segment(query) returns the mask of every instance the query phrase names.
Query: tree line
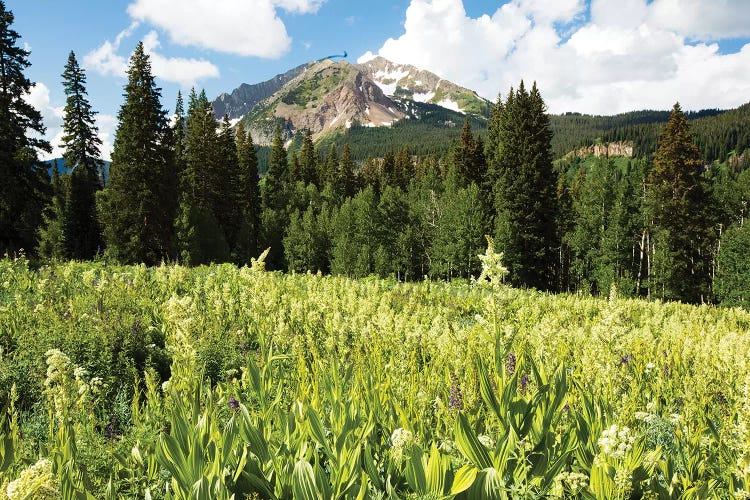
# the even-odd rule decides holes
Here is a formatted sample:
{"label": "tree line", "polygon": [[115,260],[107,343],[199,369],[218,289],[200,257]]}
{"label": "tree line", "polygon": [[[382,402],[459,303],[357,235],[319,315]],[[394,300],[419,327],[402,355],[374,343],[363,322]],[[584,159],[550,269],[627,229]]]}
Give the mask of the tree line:
{"label": "tree line", "polygon": [[0,86],[0,159],[2,163],[0,221],[2,252],[12,255],[23,249],[44,259],[91,259],[101,256],[122,262],[152,265],[165,261],[196,265],[213,262],[245,264],[269,247],[268,267],[278,270],[331,273],[362,277],[373,274],[405,280],[477,277],[486,235],[492,235],[508,269],[509,284],[542,290],[607,294],[614,286],[619,294],[695,302],[747,303],[750,237],[744,222],[750,185],[747,169],[707,166],[693,141],[686,115],[676,104],[660,134],[652,160],[631,160],[624,166],[606,157],[586,163],[579,158],[553,163],[553,128],[539,89],[519,84],[493,105],[485,134],[475,133],[468,118],[446,154],[418,156],[405,147],[360,163],[354,160],[348,143],[316,146],[309,131],[302,131],[298,147],[289,152],[278,128],[268,154],[268,170],[260,179],[257,149],[241,122],[234,129],[226,117],[218,126],[205,92],[190,91],[186,106],[180,94],[171,118],[162,107],[148,56],[139,43],[130,59],[107,185],[103,183],[100,144],[85,86],[85,74],[71,52],[62,76],[66,98],[62,143],[70,173],[62,176],[55,168],[50,179],[36,156],[50,145],[34,136],[43,132],[40,113],[22,100],[32,84],[23,75],[29,53],[15,44],[19,35],[10,29],[13,18],[0,1],[0,60],[7,69]]}

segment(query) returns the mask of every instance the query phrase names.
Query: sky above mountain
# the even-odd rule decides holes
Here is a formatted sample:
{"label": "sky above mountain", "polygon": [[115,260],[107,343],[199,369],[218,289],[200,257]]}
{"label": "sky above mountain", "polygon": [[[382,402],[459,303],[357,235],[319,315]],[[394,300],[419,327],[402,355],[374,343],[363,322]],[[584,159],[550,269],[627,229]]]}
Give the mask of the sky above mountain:
{"label": "sky above mountain", "polygon": [[6,0],[6,8],[14,12],[16,29],[31,52],[28,75],[37,85],[29,98],[43,113],[53,147],[59,139],[64,99],[59,76],[72,49],[87,72],[90,102],[99,113],[98,124],[108,158],[114,135],[129,56],[138,41],[143,41],[163,92],[162,105],[172,111],[178,89],[204,88],[211,99],[244,83],[257,83],[302,63],[347,51],[351,63],[380,55],[395,62],[408,63],[433,72],[493,100],[521,80],[536,81],[552,113],[572,111],[607,115],[637,109],[668,109],[678,99],[685,109],[734,108],[750,99],[750,0],[431,0],[161,0]]}

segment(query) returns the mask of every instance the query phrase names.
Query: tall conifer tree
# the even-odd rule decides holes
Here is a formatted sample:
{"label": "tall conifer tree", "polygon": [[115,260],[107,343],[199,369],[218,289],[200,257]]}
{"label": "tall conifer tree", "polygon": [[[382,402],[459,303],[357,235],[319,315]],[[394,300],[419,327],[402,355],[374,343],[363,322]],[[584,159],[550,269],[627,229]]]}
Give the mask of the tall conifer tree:
{"label": "tall conifer tree", "polygon": [[36,245],[37,229],[40,224],[42,210],[47,204],[50,196],[49,177],[43,165],[38,162],[37,152],[51,150],[48,142],[30,135],[41,136],[45,133],[41,113],[24,99],[34,85],[23,73],[30,64],[28,59],[30,52],[18,46],[19,34],[11,27],[14,21],[13,12],[6,10],[4,2],[0,0],[0,256],[5,253],[13,253],[21,249],[33,251]]}
{"label": "tall conifer tree", "polygon": [[103,186],[103,163],[100,158],[101,141],[98,137],[94,119],[96,112],[92,110],[86,96],[86,76],[76,59],[75,54],[71,51],[62,76],[64,91],[67,97],[64,112],[62,145],[64,149],[63,159],[71,170],[65,207],[65,239],[68,256],[74,259],[92,259],[99,250],[102,244],[101,229],[97,218],[95,195]]}
{"label": "tall conifer tree", "polygon": [[555,263],[559,245],[556,227],[557,200],[556,193],[557,179],[552,170],[551,145],[552,132],[545,105],[535,84],[529,93],[522,82],[516,92],[512,88],[505,102],[498,101],[489,124],[487,144],[488,179],[493,189],[495,238],[496,248],[504,253],[504,262],[509,269],[511,282],[516,285],[548,290],[555,287]]}
{"label": "tall conifer tree", "polygon": [[289,184],[289,172],[287,154],[281,134],[280,127],[276,127],[271,148],[268,171],[265,176],[262,194],[262,222],[265,245],[271,248],[267,261],[271,269],[283,269],[284,261],[283,239],[288,221],[287,207],[291,191]]}
{"label": "tall conifer tree", "polygon": [[648,178],[647,202],[650,214],[653,218],[652,238],[653,242],[653,272],[650,278],[652,293],[662,298],[696,302],[707,300],[710,288],[710,269],[711,249],[715,237],[711,230],[711,195],[706,182],[702,175],[702,164],[698,148],[693,143],[687,119],[677,102],[673,109],[668,122],[660,134],[658,149],[654,158],[654,165]]}
{"label": "tall conifer tree", "polygon": [[248,264],[251,258],[256,257],[259,253],[260,236],[261,232],[260,215],[261,211],[258,170],[258,162],[252,137],[250,132],[245,133],[243,123],[239,122],[236,132],[236,146],[238,162],[238,171],[236,193],[236,201],[240,214],[240,225],[233,252],[235,261],[240,264]]}
{"label": "tall conifer tree", "polygon": [[216,130],[216,123],[212,109],[204,91],[198,94],[192,89],[189,98],[185,137],[185,166],[182,172],[181,181],[182,190],[181,194],[179,214],[176,224],[181,258],[189,265],[226,261],[229,257],[229,246],[222,212],[225,208],[225,199],[228,195],[224,186],[227,181],[224,170],[224,160]]}
{"label": "tall conifer tree", "polygon": [[128,72],[128,82],[125,87],[125,101],[120,109],[108,185],[97,195],[97,208],[108,253],[123,262],[155,264],[164,259],[173,258],[174,231],[173,226],[176,205],[177,179],[174,170],[170,128],[160,102],[161,91],[155,84],[148,55],[144,51],[143,43],[139,43],[131,57]]}

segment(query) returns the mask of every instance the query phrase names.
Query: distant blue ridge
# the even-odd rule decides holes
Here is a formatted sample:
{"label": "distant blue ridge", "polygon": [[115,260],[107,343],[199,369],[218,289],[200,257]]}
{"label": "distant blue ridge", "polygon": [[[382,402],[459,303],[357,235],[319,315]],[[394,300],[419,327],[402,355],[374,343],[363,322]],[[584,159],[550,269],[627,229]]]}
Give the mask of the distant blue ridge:
{"label": "distant blue ridge", "polygon": [[[67,165],[67,163],[64,158],[55,158],[43,162],[47,167],[48,174],[52,177],[53,166],[56,161],[60,175],[69,174],[70,170]],[[103,179],[105,186],[108,182],[109,176],[109,171],[111,162],[103,160]]]}

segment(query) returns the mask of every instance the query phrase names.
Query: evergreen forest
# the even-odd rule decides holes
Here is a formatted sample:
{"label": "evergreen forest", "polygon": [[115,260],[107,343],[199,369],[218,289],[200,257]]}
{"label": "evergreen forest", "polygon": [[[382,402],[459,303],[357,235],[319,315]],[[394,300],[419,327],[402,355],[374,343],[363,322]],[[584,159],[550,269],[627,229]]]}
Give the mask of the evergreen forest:
{"label": "evergreen forest", "polygon": [[[676,104],[671,112],[642,111],[609,117],[548,114],[540,88],[523,83],[503,91],[487,116],[466,117],[433,105],[422,105],[424,118],[377,129],[355,127],[314,142],[309,131],[301,130],[288,142],[279,127],[270,146],[258,148],[243,123],[215,122],[207,95],[196,90],[178,98],[172,115],[164,109],[148,56],[140,44],[131,56],[111,161],[106,176],[84,72],[71,51],[61,76],[65,96],[62,170],[55,161],[50,176],[38,157],[50,147],[33,133],[42,131],[41,116],[21,98],[32,84],[23,75],[29,53],[16,44],[17,34],[7,25],[0,51],[11,70],[2,94],[3,133],[1,251],[11,256],[23,251],[35,261],[109,259],[125,264],[172,262],[190,265],[227,262],[243,265],[269,247],[268,269],[362,277],[374,275],[405,281],[428,279],[467,279],[478,277],[485,235],[492,236],[509,269],[508,283],[516,287],[600,295],[615,287],[620,295],[699,303],[745,304],[748,299],[745,215],[750,188],[748,179],[750,107],[686,113]],[[630,144],[631,155],[591,155],[592,144]]]}
{"label": "evergreen forest", "polygon": [[378,128],[356,126],[318,138],[279,119],[269,145],[257,145],[248,121],[217,120],[205,90],[179,92],[173,110],[167,111],[144,43],[138,44],[129,60],[111,161],[105,162],[85,73],[72,50],[60,66],[63,92],[62,159],[41,161],[51,154],[40,112],[24,99],[34,84],[25,76],[31,54],[13,28],[14,16],[0,0],[0,327],[0,500],[186,499],[507,499],[511,498],[638,499],[750,498],[750,224],[745,225],[750,197],[750,103],[733,110],[641,111],[612,116],[550,115],[538,84],[523,81],[501,92],[488,113],[469,116],[423,103],[421,117]]}

